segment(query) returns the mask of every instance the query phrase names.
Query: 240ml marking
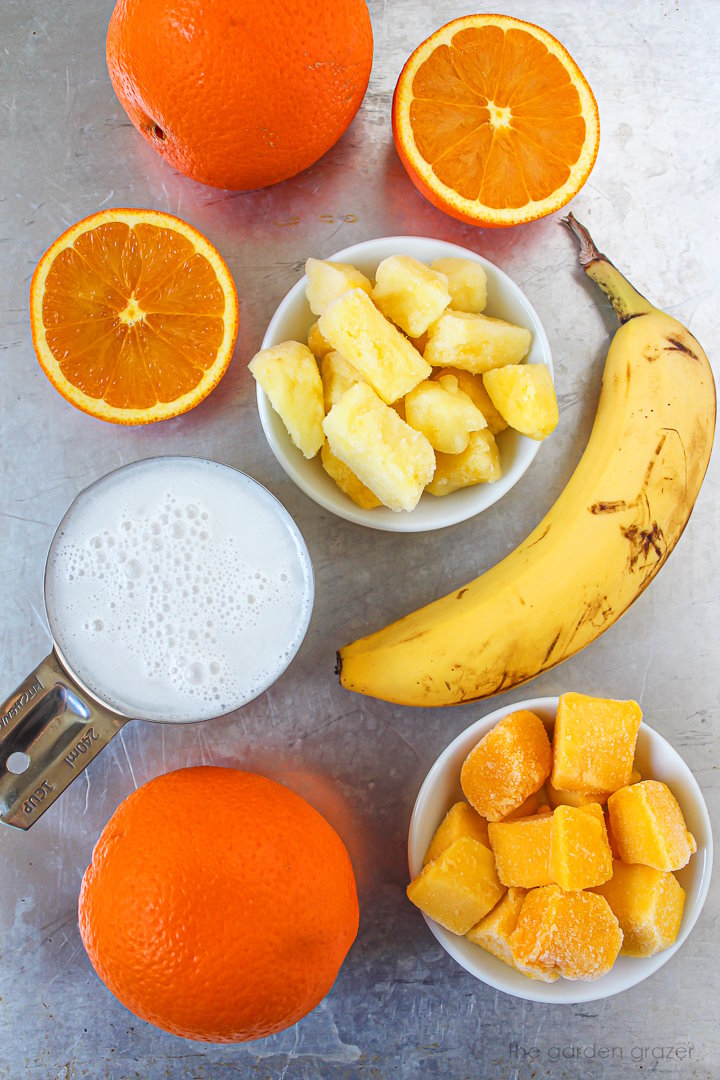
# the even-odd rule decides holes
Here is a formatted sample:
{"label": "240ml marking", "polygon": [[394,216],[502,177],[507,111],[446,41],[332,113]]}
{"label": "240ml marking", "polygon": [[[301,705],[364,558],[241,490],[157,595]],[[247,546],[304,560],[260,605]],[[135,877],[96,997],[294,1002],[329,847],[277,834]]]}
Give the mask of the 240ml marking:
{"label": "240ml marking", "polygon": [[629,1046],[605,1045],[593,1043],[588,1045],[553,1045],[544,1049],[537,1046],[525,1046],[513,1041],[509,1047],[509,1057],[511,1061],[533,1065],[541,1062],[580,1061],[604,1060],[632,1062],[637,1064],[661,1061],[698,1061],[694,1044],[658,1045],[651,1046],[633,1045]]}
{"label": "240ml marking", "polygon": [[90,752],[93,742],[99,738],[98,734],[95,731],[94,727],[90,727],[89,729],[63,759],[70,767],[75,768],[75,763],[81,755]]}

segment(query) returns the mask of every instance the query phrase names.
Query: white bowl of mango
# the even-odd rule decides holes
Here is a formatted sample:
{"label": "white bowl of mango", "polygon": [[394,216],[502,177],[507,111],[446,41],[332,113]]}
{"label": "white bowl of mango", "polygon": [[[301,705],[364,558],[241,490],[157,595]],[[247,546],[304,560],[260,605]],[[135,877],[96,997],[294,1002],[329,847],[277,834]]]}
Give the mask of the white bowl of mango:
{"label": "white bowl of mango", "polygon": [[642,722],[639,705],[571,693],[560,696],[530,699],[493,712],[461,733],[436,760],[419,791],[409,828],[409,898],[422,911],[429,928],[445,950],[474,977],[513,996],[552,1003],[575,1003],[608,997],[640,983],[664,965],[684,943],[699,916],[709,888],[713,847],[710,819],[702,794],[687,764],[660,734]]}
{"label": "white bowl of mango", "polygon": [[251,361],[262,428],[275,457],[292,480],[315,502],[346,520],[384,531],[421,532],[448,526],[472,517],[504,496],[530,466],[542,440],[554,430],[558,416],[549,343],[537,313],[517,285],[496,266],[470,250],[435,239],[399,236],[369,240],[339,251],[326,260],[308,259],[305,276],[287,293],[268,326],[260,352]]}

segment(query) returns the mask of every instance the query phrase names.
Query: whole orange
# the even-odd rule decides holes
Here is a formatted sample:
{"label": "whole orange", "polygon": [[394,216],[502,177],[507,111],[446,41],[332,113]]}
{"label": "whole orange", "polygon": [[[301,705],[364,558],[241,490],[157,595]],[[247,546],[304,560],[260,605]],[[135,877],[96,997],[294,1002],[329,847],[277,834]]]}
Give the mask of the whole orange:
{"label": "whole orange", "polygon": [[107,33],[107,63],[114,90],[135,127],[172,165],[198,181],[221,188],[254,189],[281,181],[310,166],[338,140],[354,117],[367,88],[372,62],[373,40],[366,0],[117,0]]}
{"label": "whole orange", "polygon": [[165,774],[140,787],[120,805],[103,831],[82,882],[79,903],[80,936],[97,973],[118,999],[138,1016],[176,1035],[213,1042],[232,1042],[260,1038],[290,1026],[315,1007],[330,989],[358,930],[358,905],[352,865],[343,843],[329,823],[301,797],[280,784],[258,775],[227,768],[193,767]]}

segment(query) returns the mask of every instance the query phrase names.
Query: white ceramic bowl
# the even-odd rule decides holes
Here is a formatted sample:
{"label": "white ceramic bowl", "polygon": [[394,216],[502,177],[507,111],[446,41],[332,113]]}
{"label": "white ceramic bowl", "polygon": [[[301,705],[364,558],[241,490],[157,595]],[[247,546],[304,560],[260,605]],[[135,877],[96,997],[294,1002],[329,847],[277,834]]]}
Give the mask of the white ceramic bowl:
{"label": "white ceramic bowl", "polygon": [[[686,866],[676,875],[687,896],[678,938],[671,947],[648,958],[619,957],[610,972],[596,980],[587,982],[560,979],[553,983],[535,982],[465,939],[452,933],[426,917],[429,928],[446,951],[473,976],[497,989],[524,999],[560,1004],[595,1000],[611,996],[638,984],[662,967],[684,943],[698,918],[707,895],[711,876],[713,847],[710,819],[701,791],[691,771],[681,757],[661,735],[644,723],[639,730],[636,753],[637,766],[644,778],[661,780],[667,783],[681,807],[688,827],[697,841],[697,851]],[[508,713],[522,709],[532,710],[550,727],[554,722],[558,697],[545,697],[522,701],[495,711],[469,727],[446,748],[433,765],[418,793],[410,824],[408,850],[411,878],[420,872],[424,855],[434,832],[451,805],[463,797],[460,785],[460,770],[465,757],[481,738]]]}
{"label": "white ceramic bowl", "polygon": [[[277,460],[293,481],[314,501],[344,519],[379,530],[399,532],[421,532],[445,527],[473,517],[505,495],[528,469],[541,444],[509,429],[498,436],[503,473],[499,481],[462,490],[440,499],[425,493],[414,511],[396,513],[382,507],[367,511],[359,508],[341,491],[324,471],[318,456],[308,462],[293,444],[281,420],[258,384],[257,389],[258,408],[265,436]],[[487,273],[488,299],[486,313],[529,328],[532,332],[533,342],[527,361],[543,363],[553,372],[549,343],[537,313],[517,285],[500,269],[473,251],[435,239],[398,236],[369,240],[349,247],[330,256],[331,260],[351,263],[372,278],[379,263],[392,254],[408,254],[425,263],[441,257],[456,256],[470,258],[482,264]],[[262,343],[263,349],[287,340],[305,341],[310,327],[317,318],[311,311],[305,295],[306,279],[304,275],[282,301],[271,320]]]}

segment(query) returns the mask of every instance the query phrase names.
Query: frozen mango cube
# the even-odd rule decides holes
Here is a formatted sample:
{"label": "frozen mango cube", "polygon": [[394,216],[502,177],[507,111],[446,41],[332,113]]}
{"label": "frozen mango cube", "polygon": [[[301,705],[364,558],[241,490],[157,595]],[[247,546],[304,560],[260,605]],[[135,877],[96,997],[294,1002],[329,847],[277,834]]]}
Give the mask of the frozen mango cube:
{"label": "frozen mango cube", "polygon": [[514,821],[488,822],[489,841],[495,857],[498,876],[502,884],[530,889],[550,884],[553,880],[549,868],[550,847],[553,815],[545,813]]}
{"label": "frozen mango cube", "polygon": [[612,874],[612,856],[607,836],[602,808],[598,803],[579,808],[561,804],[556,808],[551,818],[552,826],[550,836],[550,879],[566,891],[580,890],[601,884],[609,879]]}
{"label": "frozen mango cube", "polygon": [[560,697],[556,717],[553,745],[554,760],[551,782],[554,787],[561,790],[612,792],[628,784],[632,770],[637,734],[642,717],[639,705],[633,701],[618,701],[592,697],[576,693],[566,693]]}
{"label": "frozen mango cube", "polygon": [[531,334],[529,330],[485,315],[448,310],[428,328],[428,339],[424,356],[430,365],[444,367],[452,366],[475,373],[481,373],[510,364],[518,364],[528,353],[531,343]]}
{"label": "frozen mango cube", "polygon": [[448,257],[435,260],[430,264],[432,269],[447,276],[451,309],[469,313],[480,313],[485,309],[487,301],[487,280],[485,270],[480,263],[472,259],[457,257]]}
{"label": "frozen mango cube", "polygon": [[364,376],[337,351],[331,351],[324,356],[321,363],[321,375],[323,387],[324,405],[326,414],[336,404],[347,390],[357,382],[366,382]]}
{"label": "frozen mango cube", "polygon": [[544,364],[526,364],[522,365],[509,365],[486,373],[482,381],[495,407],[512,428],[535,440],[543,440],[551,434],[559,420],[558,405],[552,378],[548,369]]}
{"label": "frozen mango cube", "polygon": [[461,771],[461,786],[466,798],[475,809],[490,822],[500,821],[520,805],[530,795],[537,791],[547,778],[552,764],[551,749],[545,726],[538,716],[526,709],[506,715],[476,745],[464,761]]}
{"label": "frozen mango cube", "polygon": [[425,856],[423,866],[435,858],[452,843],[461,836],[469,836],[490,847],[488,836],[488,826],[486,821],[471,807],[467,803],[460,801],[452,806],[434,834]]}
{"label": "frozen mango cube", "polygon": [[461,488],[481,483],[490,483],[500,478],[502,469],[498,447],[490,430],[486,428],[469,434],[467,448],[458,454],[449,454],[437,453],[435,474],[427,489],[429,493],[437,497],[448,495]]}
{"label": "frozen mango cube", "polygon": [[603,804],[607,802],[609,792],[581,791],[571,791],[555,788],[549,780],[546,786],[549,803],[553,808],[562,805],[567,805],[573,807],[581,807],[593,803]]}
{"label": "frozen mango cube", "polygon": [[342,491],[362,509],[373,509],[383,504],[358,478],[351,469],[332,453],[329,444],[326,439],[321,449],[321,461],[324,469]]}
{"label": "frozen mango cube", "polygon": [[503,822],[514,821],[534,815],[540,808],[540,802],[537,793],[532,793],[521,805],[503,818]]}
{"label": "frozen mango cube", "polygon": [[468,940],[484,949],[510,966],[514,966],[509,940],[511,933],[515,930],[526,892],[526,890],[518,888],[509,888],[498,904],[473,927],[467,933]]}
{"label": "frozen mango cube", "polygon": [[494,406],[484,386],[482,375],[476,375],[458,368],[436,368],[431,377],[434,380],[439,380],[448,375],[452,375],[457,379],[458,389],[467,395],[484,417],[489,431],[494,435],[508,428],[507,423]]}
{"label": "frozen mango cube", "polygon": [[353,289],[331,303],[319,321],[320,332],[343,356],[359,370],[377,393],[387,404],[391,404],[429,376],[431,368],[403,334],[381,314],[363,290]]}
{"label": "frozen mango cube", "polygon": [[407,394],[404,400],[407,424],[424,434],[435,450],[456,456],[467,448],[470,433],[486,427],[486,420],[467,395],[460,391],[457,379],[451,375],[446,375],[436,381],[425,380]]}
{"label": "frozen mango cube", "polygon": [[409,256],[397,255],[385,259],[378,265],[376,273],[376,283],[372,293],[372,299],[381,312],[411,337],[416,338],[425,333],[429,325],[437,320],[450,303],[447,276]]}
{"label": "frozen mango cube", "polygon": [[622,935],[618,922],[605,898],[590,892],[565,892],[556,884],[529,892],[525,897],[516,929],[510,936],[511,951],[516,964],[524,966],[533,971],[553,971],[566,978],[589,980],[597,978],[610,970],[620,950]]}
{"label": "frozen mango cube", "polygon": [[494,907],[506,890],[497,877],[492,852],[483,844],[469,836],[462,836],[449,845],[439,856],[425,866],[421,872],[407,887],[407,894],[410,900],[428,916],[454,933],[463,935]]}
{"label": "frozen mango cube", "polygon": [[608,811],[614,839],[621,860],[627,863],[640,863],[659,870],[670,871],[683,868],[697,849],[695,839],[688,830],[680,807],[667,785],[656,780],[646,780],[613,792],[608,801]]}
{"label": "frozen mango cube", "polygon": [[629,865],[615,859],[612,878],[592,890],[605,897],[617,919],[623,934],[621,954],[636,957],[650,956],[669,947],[676,939],[683,913],[685,893],[673,873],[638,864]]}
{"label": "frozen mango cube", "polygon": [[288,341],[260,351],[253,357],[248,366],[253,376],[265,392],[274,410],[278,413],[292,440],[306,458],[313,458],[322,445],[324,440],[322,425],[324,413],[322,384],[315,357],[305,345],[294,341]]}
{"label": "frozen mango cube", "polygon": [[319,330],[319,323],[316,321],[310,328],[308,332],[307,341],[308,346],[317,359],[321,359],[328,353],[332,351],[332,347],[321,334]]}
{"label": "frozen mango cube", "polygon": [[325,417],[323,427],[332,451],[384,505],[394,510],[412,510],[417,504],[425,486],[432,477],[435,465],[434,451],[425,436],[411,428],[364,383],[355,383]]}
{"label": "frozen mango cube", "polygon": [[372,284],[366,276],[353,266],[347,264],[308,258],[305,265],[305,271],[307,279],[306,294],[312,312],[317,315],[322,315],[331,303],[350,290],[359,289],[369,295],[372,290]]}

